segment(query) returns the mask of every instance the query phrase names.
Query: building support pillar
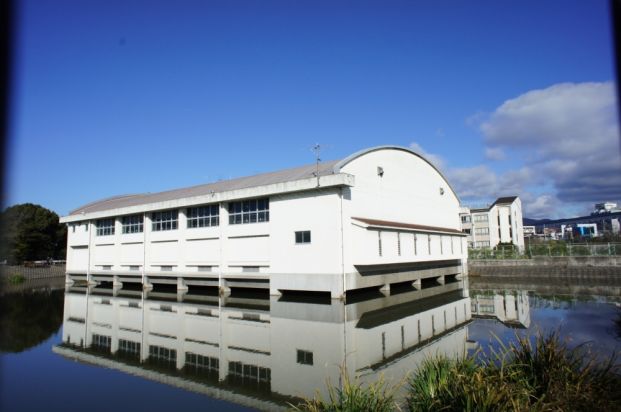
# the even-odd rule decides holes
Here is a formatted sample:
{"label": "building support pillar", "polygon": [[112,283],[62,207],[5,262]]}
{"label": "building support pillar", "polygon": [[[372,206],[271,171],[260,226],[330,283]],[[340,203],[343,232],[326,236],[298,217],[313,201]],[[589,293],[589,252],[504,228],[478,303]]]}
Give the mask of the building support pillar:
{"label": "building support pillar", "polygon": [[438,277],[437,276],[436,280],[438,284],[443,285],[445,284],[445,276],[443,275]]}
{"label": "building support pillar", "polygon": [[388,283],[386,284],[385,284],[380,288],[380,292],[384,295],[386,296],[390,296],[390,284]]}
{"label": "building support pillar", "polygon": [[150,283],[148,276],[145,275],[143,278],[143,290],[149,292],[147,291],[152,291],[154,286],[152,285],[154,284]]}

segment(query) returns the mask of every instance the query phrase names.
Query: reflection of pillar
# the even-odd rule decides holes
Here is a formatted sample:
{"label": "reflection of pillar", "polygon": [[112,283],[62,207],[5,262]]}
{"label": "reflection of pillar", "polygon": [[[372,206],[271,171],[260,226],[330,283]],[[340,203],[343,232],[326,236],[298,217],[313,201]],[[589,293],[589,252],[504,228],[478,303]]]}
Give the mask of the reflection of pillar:
{"label": "reflection of pillar", "polygon": [[119,344],[118,340],[119,322],[119,318],[120,312],[119,303],[118,299],[111,299],[111,337],[110,335],[111,341],[111,354],[115,354],[117,352]]}
{"label": "reflection of pillar", "polygon": [[422,287],[422,283],[421,279],[416,279],[412,284],[412,285],[416,290],[420,290]]}
{"label": "reflection of pillar", "polygon": [[175,341],[176,345],[176,350],[177,354],[176,361],[176,368],[179,370],[183,368],[185,364],[185,340],[186,334],[184,317],[185,319],[185,305],[179,304],[177,306],[178,328],[178,332],[177,337]]}

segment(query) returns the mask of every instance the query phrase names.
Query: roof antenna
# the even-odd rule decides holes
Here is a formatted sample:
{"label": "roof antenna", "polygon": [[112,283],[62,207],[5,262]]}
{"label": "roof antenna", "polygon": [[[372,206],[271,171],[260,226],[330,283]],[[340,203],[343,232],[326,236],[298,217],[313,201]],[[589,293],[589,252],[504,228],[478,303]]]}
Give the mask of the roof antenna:
{"label": "roof antenna", "polygon": [[319,178],[319,162],[321,161],[320,157],[321,147],[317,142],[313,147],[312,149],[315,154],[316,158],[316,169],[315,173],[317,180],[317,187],[321,186],[320,185]]}

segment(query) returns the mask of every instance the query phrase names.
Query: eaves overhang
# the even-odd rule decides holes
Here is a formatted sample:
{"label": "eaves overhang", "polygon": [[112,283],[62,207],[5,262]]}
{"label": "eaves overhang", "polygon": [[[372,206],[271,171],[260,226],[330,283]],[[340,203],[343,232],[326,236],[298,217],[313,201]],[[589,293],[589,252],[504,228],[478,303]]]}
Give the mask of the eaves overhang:
{"label": "eaves overhang", "polygon": [[415,223],[397,222],[374,219],[358,217],[352,217],[353,223],[363,228],[393,230],[430,233],[447,234],[466,237],[467,235],[460,230],[449,228],[440,227],[416,224]]}

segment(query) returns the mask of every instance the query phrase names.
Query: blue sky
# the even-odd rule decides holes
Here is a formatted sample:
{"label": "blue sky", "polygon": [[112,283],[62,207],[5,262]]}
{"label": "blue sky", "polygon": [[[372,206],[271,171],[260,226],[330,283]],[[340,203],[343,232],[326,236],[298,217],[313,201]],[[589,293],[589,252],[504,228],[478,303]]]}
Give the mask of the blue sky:
{"label": "blue sky", "polygon": [[63,215],[84,203],[117,194],[152,192],[313,163],[312,144],[321,143],[325,160],[338,159],[365,147],[388,144],[412,147],[428,156],[442,168],[465,204],[482,204],[502,195],[521,195],[527,217],[576,215],[588,211],[594,201],[621,201],[621,175],[610,20],[607,1],[429,1],[325,2],[282,1],[108,1],[24,0],[17,3],[14,76],[9,151],[7,204],[37,202]]}

